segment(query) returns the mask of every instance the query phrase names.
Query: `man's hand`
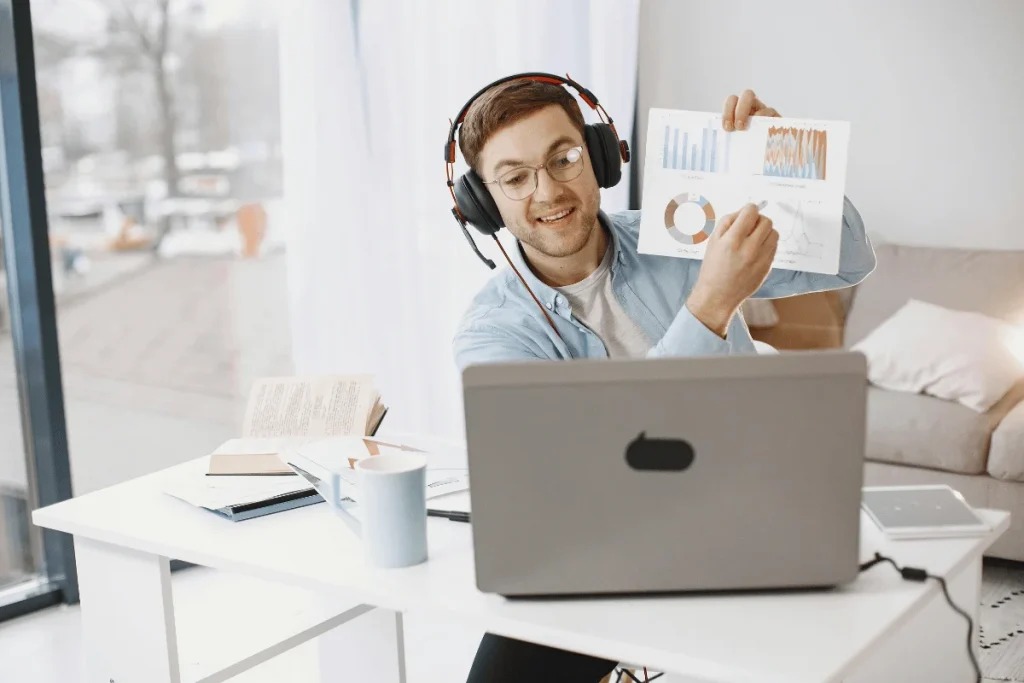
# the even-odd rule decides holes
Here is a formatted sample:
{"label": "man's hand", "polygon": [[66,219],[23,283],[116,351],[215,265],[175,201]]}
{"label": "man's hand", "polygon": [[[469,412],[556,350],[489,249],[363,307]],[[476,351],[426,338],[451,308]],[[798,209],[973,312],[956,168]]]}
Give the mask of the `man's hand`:
{"label": "man's hand", "polygon": [[725,131],[742,130],[747,128],[750,115],[756,116],[779,117],[780,115],[774,108],[768,107],[758,99],[752,90],[747,89],[739,96],[731,95],[726,99],[723,109],[723,120],[722,124]]}
{"label": "man's hand", "polygon": [[719,221],[707,243],[705,257],[696,283],[686,303],[687,307],[694,316],[715,333],[724,338],[733,315],[743,302],[758,290],[767,277],[777,249],[779,236],[770,219],[760,215],[757,206],[748,203],[739,211],[725,216]]}

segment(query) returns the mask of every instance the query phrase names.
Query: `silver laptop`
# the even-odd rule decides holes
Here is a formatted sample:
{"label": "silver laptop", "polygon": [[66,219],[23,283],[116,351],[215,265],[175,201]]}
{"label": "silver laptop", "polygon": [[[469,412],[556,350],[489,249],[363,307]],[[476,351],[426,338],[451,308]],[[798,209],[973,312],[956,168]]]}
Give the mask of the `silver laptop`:
{"label": "silver laptop", "polygon": [[592,360],[484,365],[466,368],[463,379],[477,584],[481,591],[516,596],[821,587],[850,582],[857,574],[866,399],[866,361],[859,353],[831,351],[771,355],[637,360]]}

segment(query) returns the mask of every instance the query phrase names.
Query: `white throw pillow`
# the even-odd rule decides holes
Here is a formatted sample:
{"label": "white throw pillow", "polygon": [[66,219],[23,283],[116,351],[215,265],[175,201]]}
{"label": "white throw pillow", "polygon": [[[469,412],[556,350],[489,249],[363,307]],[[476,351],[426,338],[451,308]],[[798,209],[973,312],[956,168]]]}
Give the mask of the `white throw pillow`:
{"label": "white throw pillow", "polygon": [[921,393],[960,403],[979,412],[985,411],[1001,398],[1024,374],[1024,359],[1017,356],[1024,332],[1005,322],[975,312],[957,311],[913,299],[852,348],[867,356],[869,381],[873,384],[888,390]]}

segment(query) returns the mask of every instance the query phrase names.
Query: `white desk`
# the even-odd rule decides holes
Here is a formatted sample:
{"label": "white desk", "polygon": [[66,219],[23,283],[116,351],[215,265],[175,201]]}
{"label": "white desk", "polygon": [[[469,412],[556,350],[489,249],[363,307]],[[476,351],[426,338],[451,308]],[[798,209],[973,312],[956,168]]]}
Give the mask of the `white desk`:
{"label": "white desk", "polygon": [[[364,565],[357,539],[321,504],[235,524],[161,493],[160,480],[174,470],[203,467],[196,461],[36,511],[35,524],[74,534],[91,682],[168,683],[223,680],[376,607],[396,611],[387,636],[396,642],[396,660],[373,680],[404,680],[400,613],[414,611],[445,614],[492,632],[684,675],[684,680],[732,682],[971,681],[965,647],[966,625],[948,608],[935,581],[919,584],[902,581],[889,565],[878,565],[845,589],[823,592],[524,602],[479,593],[475,588],[470,526],[433,518],[429,524],[429,562],[404,570],[375,570]],[[323,613],[296,615],[294,622],[270,624],[264,640],[236,662],[195,663],[180,651],[170,593],[168,557],[311,589],[324,596]],[[862,518],[862,543],[868,553],[878,549],[899,561],[946,577],[955,600],[976,617],[983,551],[1009,526],[1008,512],[982,511],[997,530],[984,539],[885,542],[870,522]],[[359,658],[359,651],[334,654],[350,666]],[[362,617],[380,629],[381,620]]]}

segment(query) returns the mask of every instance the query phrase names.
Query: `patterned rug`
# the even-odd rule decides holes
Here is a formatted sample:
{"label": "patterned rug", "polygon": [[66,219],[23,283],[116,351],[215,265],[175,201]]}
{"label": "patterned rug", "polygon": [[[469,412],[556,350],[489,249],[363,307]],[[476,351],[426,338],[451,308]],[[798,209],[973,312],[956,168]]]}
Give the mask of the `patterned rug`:
{"label": "patterned rug", "polygon": [[1013,566],[1000,564],[986,563],[983,573],[979,630],[980,642],[980,665],[986,679],[997,681],[1012,681],[1016,683],[1024,683],[1024,564]]}

